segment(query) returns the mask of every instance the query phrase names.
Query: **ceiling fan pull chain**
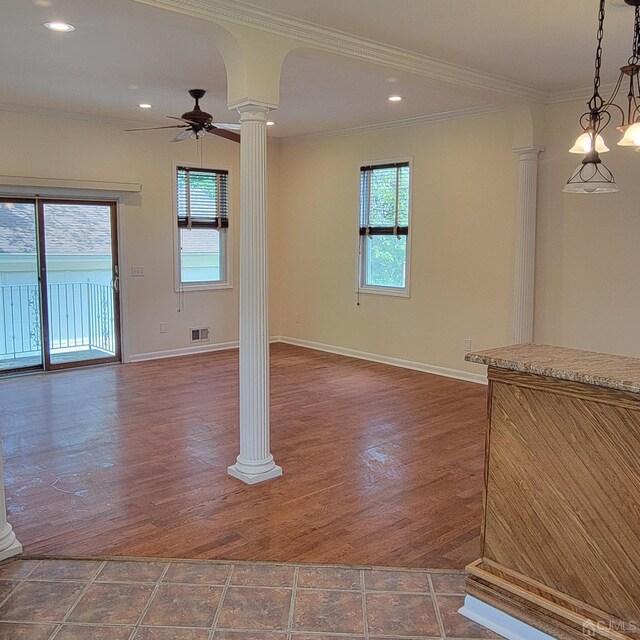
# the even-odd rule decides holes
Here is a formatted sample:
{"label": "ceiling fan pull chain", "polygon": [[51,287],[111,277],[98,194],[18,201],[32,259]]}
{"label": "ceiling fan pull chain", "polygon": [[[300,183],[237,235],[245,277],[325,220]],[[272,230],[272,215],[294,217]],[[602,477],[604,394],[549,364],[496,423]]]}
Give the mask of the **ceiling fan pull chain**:
{"label": "ceiling fan pull chain", "polygon": [[191,191],[190,172],[188,169],[186,172],[187,187],[186,190],[186,199],[187,221],[187,229],[190,231],[192,227],[191,202],[190,195],[191,197]]}
{"label": "ceiling fan pull chain", "polygon": [[395,225],[394,223],[393,233],[398,240],[400,239],[398,234],[399,218],[399,191],[400,171],[400,167],[396,167],[395,197]]}

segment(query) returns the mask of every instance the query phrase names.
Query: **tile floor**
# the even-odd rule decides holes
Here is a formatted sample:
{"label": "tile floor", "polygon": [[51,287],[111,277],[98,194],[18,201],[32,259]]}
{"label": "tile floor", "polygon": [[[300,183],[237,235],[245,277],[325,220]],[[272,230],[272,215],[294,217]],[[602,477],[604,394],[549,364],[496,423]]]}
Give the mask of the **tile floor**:
{"label": "tile floor", "polygon": [[0,640],[351,640],[419,638],[495,638],[499,637],[456,613],[463,601],[464,574],[405,570],[369,569],[299,565],[224,563],[203,561],[71,560],[27,560],[12,560],[0,566]]}

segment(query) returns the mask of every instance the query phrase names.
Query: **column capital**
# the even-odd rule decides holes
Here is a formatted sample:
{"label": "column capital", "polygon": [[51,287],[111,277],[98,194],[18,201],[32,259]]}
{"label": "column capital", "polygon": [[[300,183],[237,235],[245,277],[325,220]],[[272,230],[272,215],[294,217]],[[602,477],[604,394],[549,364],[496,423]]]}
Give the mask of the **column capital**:
{"label": "column capital", "polygon": [[272,103],[250,98],[244,98],[227,105],[229,110],[235,109],[241,112],[246,109],[251,110],[257,110],[264,109],[265,113],[271,110],[277,109],[279,105],[276,103]]}
{"label": "column capital", "polygon": [[240,116],[240,122],[241,124],[253,122],[254,123],[266,124],[267,120],[268,109],[264,107],[255,105],[246,105],[237,109]]}
{"label": "column capital", "polygon": [[540,152],[545,151],[545,147],[539,146],[530,146],[528,147],[522,147],[514,148],[513,152],[519,155],[521,159],[536,158]]}

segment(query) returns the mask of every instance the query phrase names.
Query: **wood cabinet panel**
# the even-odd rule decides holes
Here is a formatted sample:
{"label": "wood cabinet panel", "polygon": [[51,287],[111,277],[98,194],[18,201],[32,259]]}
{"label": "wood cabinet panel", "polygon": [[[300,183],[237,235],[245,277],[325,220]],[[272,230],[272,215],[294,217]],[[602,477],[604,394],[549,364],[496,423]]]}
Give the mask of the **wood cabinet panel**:
{"label": "wood cabinet panel", "polygon": [[640,638],[640,398],[634,393],[504,369],[490,368],[490,412],[488,434],[482,559],[470,566],[469,592],[490,603],[511,603],[505,609],[557,636],[589,634],[601,638]]}

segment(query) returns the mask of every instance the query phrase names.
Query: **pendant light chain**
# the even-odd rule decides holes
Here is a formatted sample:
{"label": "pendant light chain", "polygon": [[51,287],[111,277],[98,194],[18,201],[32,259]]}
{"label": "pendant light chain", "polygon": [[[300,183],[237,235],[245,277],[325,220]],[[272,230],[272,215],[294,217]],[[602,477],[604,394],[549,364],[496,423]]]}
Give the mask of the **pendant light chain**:
{"label": "pendant light chain", "polygon": [[602,43],[604,32],[605,6],[605,0],[600,0],[599,13],[598,18],[597,45],[595,61],[594,92],[592,97],[588,104],[592,114],[597,116],[597,112],[602,108],[604,102],[599,93],[600,85],[600,74],[602,62]]}
{"label": "pendant light chain", "polygon": [[636,65],[640,60],[640,6],[636,4],[635,9],[634,33],[633,46],[633,50],[632,55],[627,62],[631,65]]}

